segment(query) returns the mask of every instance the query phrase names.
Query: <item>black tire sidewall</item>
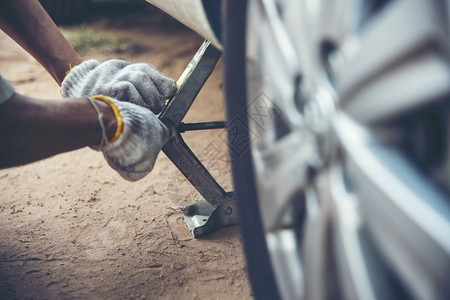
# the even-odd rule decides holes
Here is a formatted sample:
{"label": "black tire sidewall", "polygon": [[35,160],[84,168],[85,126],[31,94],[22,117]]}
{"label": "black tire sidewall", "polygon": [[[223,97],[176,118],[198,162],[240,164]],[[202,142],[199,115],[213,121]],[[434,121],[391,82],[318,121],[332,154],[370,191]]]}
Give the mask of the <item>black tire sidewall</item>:
{"label": "black tire sidewall", "polygon": [[238,152],[233,144],[232,135],[239,131],[239,140],[234,142],[250,141],[248,122],[248,117],[245,112],[246,104],[246,74],[245,69],[246,13],[247,1],[241,0],[227,0],[225,10],[225,20],[223,28],[225,70],[224,74],[225,84],[225,91],[231,164],[240,222],[240,228],[243,241],[249,276],[255,299],[280,299],[279,294],[270,260],[258,205],[250,146]]}

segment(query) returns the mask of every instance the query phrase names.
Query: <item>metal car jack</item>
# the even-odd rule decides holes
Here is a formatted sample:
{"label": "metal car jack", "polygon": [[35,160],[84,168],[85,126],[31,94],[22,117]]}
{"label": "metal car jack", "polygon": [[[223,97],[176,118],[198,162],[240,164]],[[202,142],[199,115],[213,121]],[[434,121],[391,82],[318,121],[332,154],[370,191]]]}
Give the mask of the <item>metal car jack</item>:
{"label": "metal car jack", "polygon": [[203,86],[209,77],[221,55],[221,51],[211,45],[209,41],[205,41],[201,46],[183,73],[178,81],[179,88],[175,96],[171,98],[159,116],[162,122],[168,126],[171,132],[171,137],[162,150],[181,172],[204,198],[197,202],[183,208],[184,215],[187,226],[196,238],[203,236],[219,228],[237,224],[238,220],[232,192],[225,192],[186,144],[180,133],[193,130],[203,130],[225,128],[226,124],[224,121],[186,124],[181,122]]}

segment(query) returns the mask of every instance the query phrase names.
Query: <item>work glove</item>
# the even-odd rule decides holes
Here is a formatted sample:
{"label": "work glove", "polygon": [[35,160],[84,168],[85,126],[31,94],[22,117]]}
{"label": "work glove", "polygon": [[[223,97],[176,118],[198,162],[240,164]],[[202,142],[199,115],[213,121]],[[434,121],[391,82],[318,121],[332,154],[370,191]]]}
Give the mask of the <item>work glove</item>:
{"label": "work glove", "polygon": [[[109,165],[121,175],[125,179],[131,181],[136,181],[147,175],[153,168],[156,159],[161,149],[169,138],[169,129],[149,110],[134,104],[120,101],[116,99],[103,96],[94,96],[93,99],[101,100],[110,104],[116,116],[117,122],[117,130],[116,134],[111,141],[98,146],[91,146],[91,148],[101,151]],[[104,127],[101,123],[102,130]]]}
{"label": "work glove", "polygon": [[132,64],[121,60],[109,60],[100,64],[97,60],[87,60],[71,69],[64,79],[61,86],[61,92],[63,97],[90,97],[94,95],[103,95],[124,101],[133,103],[146,108],[150,109],[153,113],[158,114],[164,106],[165,100],[172,97],[175,93],[177,89],[176,84],[173,80],[168,78],[149,65],[144,63],[136,63]]}

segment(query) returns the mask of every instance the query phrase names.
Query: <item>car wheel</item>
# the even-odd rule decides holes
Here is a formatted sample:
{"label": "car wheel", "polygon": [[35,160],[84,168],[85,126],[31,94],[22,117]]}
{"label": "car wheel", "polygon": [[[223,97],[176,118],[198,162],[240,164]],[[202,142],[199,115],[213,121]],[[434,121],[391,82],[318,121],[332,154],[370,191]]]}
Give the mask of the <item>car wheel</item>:
{"label": "car wheel", "polygon": [[282,0],[229,0],[226,4],[226,18],[224,39],[225,77],[229,143],[234,181],[249,275],[256,299],[411,299],[445,299],[449,293],[450,256],[450,1],[392,0],[334,1]]}

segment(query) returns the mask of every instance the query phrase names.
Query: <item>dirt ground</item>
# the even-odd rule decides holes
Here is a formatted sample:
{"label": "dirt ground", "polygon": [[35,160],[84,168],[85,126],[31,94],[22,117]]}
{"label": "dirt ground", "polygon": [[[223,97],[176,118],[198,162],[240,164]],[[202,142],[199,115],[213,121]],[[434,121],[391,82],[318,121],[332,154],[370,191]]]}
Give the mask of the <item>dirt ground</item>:
{"label": "dirt ground", "polygon": [[[85,148],[21,167],[0,170],[0,299],[252,299],[251,290],[247,278],[238,227],[224,228],[202,239],[193,239],[184,223],[181,208],[201,198],[162,152],[151,174],[137,182],[129,183],[107,166],[100,152]],[[172,78],[178,78],[203,40],[187,29],[171,28],[125,29],[96,26],[97,32],[133,40],[134,50],[116,54],[96,48],[85,56],[103,61],[110,58],[117,58],[135,62],[148,62]],[[39,64],[5,35],[0,31],[0,73],[15,86],[17,92],[43,99],[60,98],[58,86]],[[224,131],[184,133],[185,140],[227,191],[232,189]],[[220,62],[185,119],[190,121],[224,120],[222,73],[222,67]]]}

